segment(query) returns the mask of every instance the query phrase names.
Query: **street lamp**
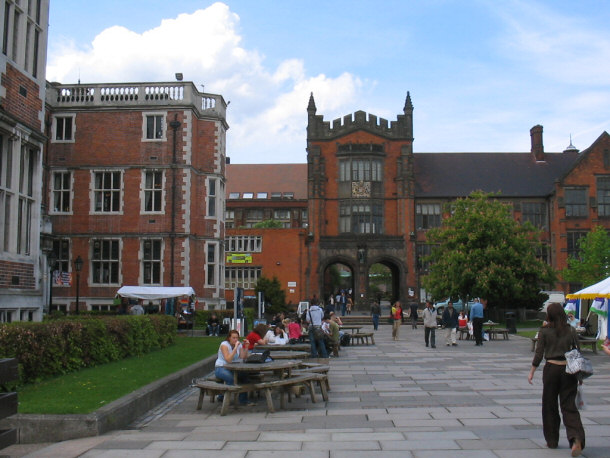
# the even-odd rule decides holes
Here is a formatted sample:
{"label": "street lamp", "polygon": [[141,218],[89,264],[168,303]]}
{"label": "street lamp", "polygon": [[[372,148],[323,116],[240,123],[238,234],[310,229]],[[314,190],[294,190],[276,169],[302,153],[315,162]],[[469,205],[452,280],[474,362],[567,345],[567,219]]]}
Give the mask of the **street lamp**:
{"label": "street lamp", "polygon": [[53,304],[53,274],[57,261],[57,257],[52,250],[47,256],[47,263],[48,261],[50,275],[49,276],[49,304],[48,313],[51,313]]}
{"label": "street lamp", "polygon": [[80,286],[80,273],[82,269],[83,264],[83,260],[82,259],[79,255],[74,262],[74,265],[76,273],[76,313],[78,316],[79,312],[79,306]]}

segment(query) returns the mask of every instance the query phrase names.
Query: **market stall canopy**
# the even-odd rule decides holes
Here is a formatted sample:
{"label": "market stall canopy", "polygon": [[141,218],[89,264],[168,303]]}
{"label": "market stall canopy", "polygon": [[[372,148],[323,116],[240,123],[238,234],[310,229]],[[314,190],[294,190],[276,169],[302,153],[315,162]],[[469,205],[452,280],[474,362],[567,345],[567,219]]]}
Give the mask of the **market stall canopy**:
{"label": "market stall canopy", "polygon": [[196,294],[192,287],[157,287],[135,286],[123,286],[118,290],[117,294],[123,297],[136,299],[151,300],[168,298],[186,296],[192,296]]}
{"label": "market stall canopy", "polygon": [[587,299],[606,298],[610,298],[610,276],[608,278],[574,293],[565,296],[569,299]]}

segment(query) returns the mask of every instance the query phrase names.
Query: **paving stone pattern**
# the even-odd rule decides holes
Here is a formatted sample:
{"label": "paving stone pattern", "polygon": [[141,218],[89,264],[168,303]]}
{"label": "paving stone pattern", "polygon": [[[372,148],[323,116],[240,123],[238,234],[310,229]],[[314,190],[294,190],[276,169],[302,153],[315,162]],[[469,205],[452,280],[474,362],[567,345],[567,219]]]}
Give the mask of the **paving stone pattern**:
{"label": "paving stone pattern", "polygon": [[[284,458],[387,457],[515,458],[571,456],[564,431],[558,450],[547,450],[541,431],[541,370],[537,371],[533,387],[526,382],[532,356],[529,339],[513,336],[508,341],[498,340],[476,347],[469,341],[459,341],[458,347],[445,347],[443,336],[437,335],[437,349],[425,348],[422,327],[415,330],[403,326],[399,342],[392,341],[390,327],[382,327],[375,335],[376,345],[343,348],[340,358],[331,358],[329,402],[312,404],[306,396],[293,400],[288,410],[269,414],[263,398],[253,407],[242,407],[231,410],[227,416],[219,417],[220,404],[205,400],[202,411],[196,411],[197,394],[193,388],[187,388],[140,420],[131,430],[117,431],[98,437],[75,440],[49,446],[27,455],[33,457],[170,457],[221,456],[225,458],[250,458],[276,456]],[[610,393],[608,389],[610,358],[585,351],[593,362],[597,375],[587,380],[585,386],[589,407],[582,415],[587,437],[586,457],[610,457]]]}

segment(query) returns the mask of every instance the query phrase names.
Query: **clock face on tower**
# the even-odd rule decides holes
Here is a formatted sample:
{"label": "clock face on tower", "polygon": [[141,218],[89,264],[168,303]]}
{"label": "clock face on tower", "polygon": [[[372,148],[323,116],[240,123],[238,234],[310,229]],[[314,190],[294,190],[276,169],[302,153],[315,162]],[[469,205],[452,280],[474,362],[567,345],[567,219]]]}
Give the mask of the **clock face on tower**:
{"label": "clock face on tower", "polygon": [[352,182],[352,198],[369,198],[371,194],[371,181],[360,181],[358,182]]}

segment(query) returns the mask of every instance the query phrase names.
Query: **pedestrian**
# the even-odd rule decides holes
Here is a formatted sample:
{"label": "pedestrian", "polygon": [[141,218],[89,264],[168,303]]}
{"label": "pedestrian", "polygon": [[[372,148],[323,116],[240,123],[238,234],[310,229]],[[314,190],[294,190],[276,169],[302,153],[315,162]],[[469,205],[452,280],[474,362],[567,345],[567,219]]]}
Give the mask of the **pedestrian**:
{"label": "pedestrian", "polygon": [[374,329],[376,331],[378,330],[380,314],[381,314],[381,309],[379,303],[376,301],[374,301],[371,307],[371,310],[370,315],[371,313]]}
{"label": "pedestrian", "polygon": [[324,315],[323,310],[319,307],[317,303],[313,303],[307,312],[306,316],[306,320],[309,324],[308,332],[310,341],[311,355],[312,358],[328,358],[324,338],[324,333],[322,332],[322,322]]}
{"label": "pedestrian", "polygon": [[565,353],[574,348],[579,348],[577,333],[567,322],[565,311],[559,303],[551,303],[547,308],[546,325],[540,328],[536,349],[527,381],[532,384],[534,373],[544,357],[545,361],[542,378],[543,385],[542,402],[542,414],[543,432],[548,448],[554,449],[558,447],[560,423],[559,408],[560,406],[563,421],[573,457],[579,456],[585,447],[585,433],[577,406],[575,401],[579,382],[577,374],[566,373],[566,366]]}
{"label": "pedestrian", "polygon": [[473,328],[473,333],[475,340],[475,346],[483,346],[483,331],[484,309],[487,304],[487,299],[481,298],[476,301],[471,308],[470,313],[470,317]]}
{"label": "pedestrian", "polygon": [[433,306],[432,301],[426,301],[426,307],[423,312],[424,325],[425,335],[425,342],[427,348],[430,345],[431,348],[436,348],[435,341],[435,333],[437,326],[437,313]]}
{"label": "pedestrian", "polygon": [[391,309],[392,325],[392,336],[395,341],[399,340],[399,336],[400,326],[402,322],[402,308],[400,302],[396,301],[394,305],[393,305]]}
{"label": "pedestrian", "polygon": [[341,308],[341,316],[345,316],[346,315],[347,307],[347,298],[346,294],[344,290],[342,290],[339,302],[339,304]]}
{"label": "pedestrian", "polygon": [[458,316],[457,312],[453,306],[453,303],[449,299],[446,309],[443,311],[441,323],[445,330],[445,336],[446,346],[457,346],[456,338],[458,325]]}
{"label": "pedestrian", "polygon": [[418,303],[414,294],[410,292],[410,304],[409,302],[410,316],[412,325],[412,329],[417,329],[418,311]]}
{"label": "pedestrian", "polygon": [[347,296],[346,309],[347,315],[351,315],[352,310],[353,306],[353,300],[350,294]]}

